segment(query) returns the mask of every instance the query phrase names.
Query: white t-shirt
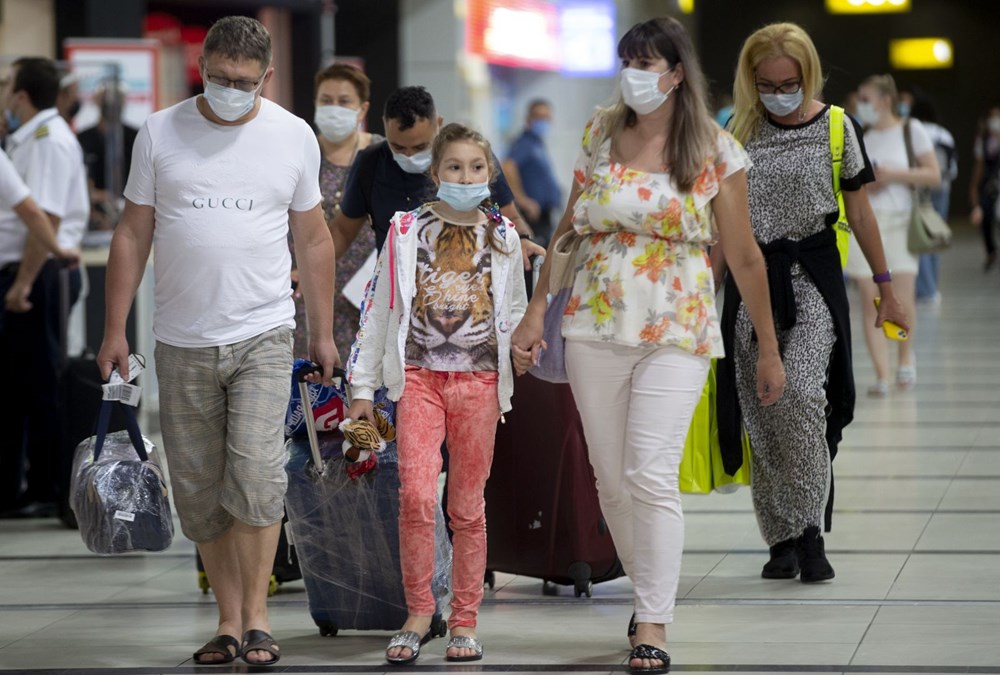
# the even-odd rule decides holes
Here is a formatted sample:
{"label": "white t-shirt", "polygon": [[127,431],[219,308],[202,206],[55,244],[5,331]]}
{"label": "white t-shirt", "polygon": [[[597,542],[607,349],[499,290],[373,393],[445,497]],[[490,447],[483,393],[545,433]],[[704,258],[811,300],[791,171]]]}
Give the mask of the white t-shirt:
{"label": "white t-shirt", "polygon": [[[888,168],[907,169],[909,165],[903,133],[903,125],[901,123],[883,130],[867,129],[864,135],[864,142],[868,156],[873,165]],[[879,190],[869,190],[869,198],[873,209],[877,211],[886,211],[909,212],[912,208],[912,188],[909,184],[892,183]],[[934,150],[931,140],[921,121],[910,119],[910,124],[913,149],[915,158]]]}
{"label": "white t-shirt", "polygon": [[30,191],[11,161],[5,152],[0,151],[0,209],[11,210],[30,195]]}
{"label": "white t-shirt", "polygon": [[210,122],[198,111],[194,97],[149,116],[136,137],[125,197],[136,204],[155,207],[153,250],[155,280],[153,333],[158,340],[179,347],[221,346],[248,339],[279,326],[294,326],[294,306],[291,294],[291,259],[287,242],[289,210],[308,211],[320,202],[319,174],[320,152],[310,125],[269,100],[263,98],[256,117],[243,125],[223,126]]}
{"label": "white t-shirt", "polygon": [[[53,107],[41,111],[10,134],[7,141],[7,152],[13,165],[41,209],[60,218],[58,230],[58,242],[62,248],[79,248],[88,221],[90,205],[82,150],[73,132]],[[0,207],[0,263],[4,264],[22,259],[27,229],[11,209],[13,204]]]}

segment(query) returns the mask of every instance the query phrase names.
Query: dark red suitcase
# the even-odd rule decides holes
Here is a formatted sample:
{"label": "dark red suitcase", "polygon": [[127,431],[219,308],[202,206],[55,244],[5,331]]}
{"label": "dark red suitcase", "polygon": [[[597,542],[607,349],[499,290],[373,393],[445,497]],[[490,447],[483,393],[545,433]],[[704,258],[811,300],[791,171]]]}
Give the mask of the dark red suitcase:
{"label": "dark red suitcase", "polygon": [[499,571],[543,579],[543,593],[552,594],[558,592],[554,584],[573,585],[576,596],[591,596],[592,584],[623,576],[623,571],[598,503],[595,477],[589,462],[582,424],[569,385],[549,383],[527,375],[515,378],[513,409],[498,427],[493,467],[486,488],[487,529],[488,539],[487,582],[492,588],[493,572]]}

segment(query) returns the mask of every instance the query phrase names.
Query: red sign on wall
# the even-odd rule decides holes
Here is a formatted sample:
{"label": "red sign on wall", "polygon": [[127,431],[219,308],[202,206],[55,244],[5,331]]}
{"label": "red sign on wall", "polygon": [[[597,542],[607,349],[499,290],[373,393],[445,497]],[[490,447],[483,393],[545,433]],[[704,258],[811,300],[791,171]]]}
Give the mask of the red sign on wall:
{"label": "red sign on wall", "polygon": [[538,0],[469,0],[466,27],[466,48],[469,53],[482,56],[486,61],[495,64],[544,70],[559,70],[561,65],[559,19],[558,7]]}

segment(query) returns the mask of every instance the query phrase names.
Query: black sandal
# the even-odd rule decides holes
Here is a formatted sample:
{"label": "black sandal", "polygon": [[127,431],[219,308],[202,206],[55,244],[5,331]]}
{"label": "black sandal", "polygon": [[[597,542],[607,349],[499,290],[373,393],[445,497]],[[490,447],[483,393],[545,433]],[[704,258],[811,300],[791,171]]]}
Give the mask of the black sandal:
{"label": "black sandal", "polygon": [[637,629],[636,618],[634,611],[628,624],[627,633],[627,637],[631,644],[631,639],[635,637],[637,633]]}
{"label": "black sandal", "polygon": [[[221,634],[215,636],[210,640],[200,649],[193,653],[193,660],[196,665],[212,665],[232,663],[240,654],[240,642],[234,637],[229,635]],[[208,654],[220,654],[225,658],[214,660],[202,660],[199,657]]]}
{"label": "black sandal", "polygon": [[[248,664],[252,665],[269,666],[278,662],[280,658],[280,648],[271,635],[265,631],[256,629],[252,629],[245,632],[242,637],[242,642],[241,657]],[[247,659],[247,654],[252,651],[264,651],[270,654],[274,658],[264,661],[252,661]]]}
{"label": "black sandal", "polygon": [[[632,673],[643,675],[658,675],[669,673],[670,667],[670,656],[663,650],[647,644],[640,644],[630,652],[628,669]],[[662,662],[662,665],[648,668],[636,667],[631,667],[631,661],[636,659],[643,660],[658,660]]]}

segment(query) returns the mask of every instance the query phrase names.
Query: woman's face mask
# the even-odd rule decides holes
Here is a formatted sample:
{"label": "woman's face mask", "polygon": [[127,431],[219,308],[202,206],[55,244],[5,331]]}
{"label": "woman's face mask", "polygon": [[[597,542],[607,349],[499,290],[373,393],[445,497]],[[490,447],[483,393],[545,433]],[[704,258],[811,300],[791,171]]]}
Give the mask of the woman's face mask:
{"label": "woman's face mask", "polygon": [[321,134],[329,140],[336,143],[348,138],[358,129],[359,122],[357,110],[335,105],[321,105],[316,108],[314,121]]}
{"label": "woman's face mask", "polygon": [[626,105],[639,114],[649,114],[656,110],[668,100],[670,93],[677,87],[675,86],[666,92],[659,91],[659,79],[668,74],[671,70],[661,73],[628,67],[622,70],[620,77],[620,86],[623,99]]}

